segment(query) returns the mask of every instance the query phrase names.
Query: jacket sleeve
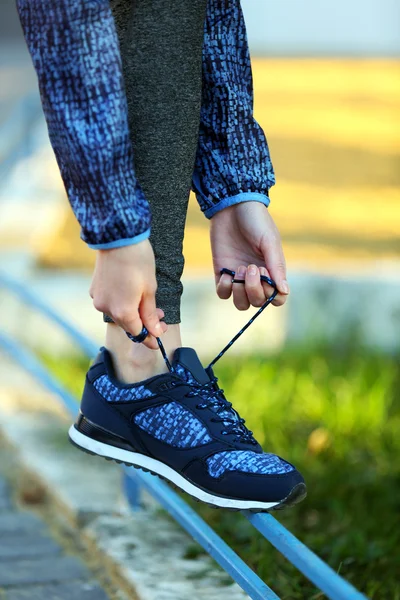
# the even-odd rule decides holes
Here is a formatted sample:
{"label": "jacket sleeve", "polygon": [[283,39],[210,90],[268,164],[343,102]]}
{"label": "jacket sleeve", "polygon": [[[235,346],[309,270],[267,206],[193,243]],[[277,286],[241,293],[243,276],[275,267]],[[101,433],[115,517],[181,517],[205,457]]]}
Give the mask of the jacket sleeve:
{"label": "jacket sleeve", "polygon": [[129,133],[127,109],[118,40],[108,0],[17,0],[17,8],[27,44],[37,73],[42,104],[52,145],[71,206],[81,226],[81,237],[91,247],[99,250],[137,243],[150,235],[150,208],[135,177],[132,148]]}
{"label": "jacket sleeve", "polygon": [[235,204],[247,201],[259,201],[269,206],[268,190],[275,182],[274,174],[267,142],[264,132],[253,117],[253,89],[251,65],[244,19],[239,0],[208,0],[203,51],[203,84],[201,117],[198,146],[193,179],[193,187],[202,210],[209,219],[218,211]]}

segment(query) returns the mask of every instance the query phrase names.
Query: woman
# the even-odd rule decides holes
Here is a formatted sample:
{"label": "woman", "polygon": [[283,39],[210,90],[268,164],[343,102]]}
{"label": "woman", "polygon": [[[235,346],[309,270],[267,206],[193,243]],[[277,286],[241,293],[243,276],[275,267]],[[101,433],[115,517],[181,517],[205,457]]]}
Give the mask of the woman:
{"label": "woman", "polygon": [[[105,345],[88,372],[80,415],[69,436],[79,448],[157,472],[199,499],[219,507],[264,510],[295,503],[306,495],[303,478],[292,465],[273,454],[265,454],[218,387],[211,369],[205,371],[192,348],[182,348],[180,333],[181,276],[183,268],[182,244],[189,191],[192,185],[204,215],[211,219],[211,239],[217,294],[224,299],[231,297],[239,311],[264,304],[272,290],[261,277],[272,276],[279,292],[273,303],[283,304],[289,291],[280,237],[268,210],[268,191],[275,181],[265,134],[253,117],[252,77],[244,20],[239,0],[115,0],[110,6],[107,0],[17,0],[21,22],[37,74],[49,135],[73,211],[82,227],[82,239],[96,251],[96,265],[90,292],[96,309],[105,313],[108,324]],[[160,336],[167,352],[166,362],[157,350]],[[220,273],[224,267],[235,274]]]}

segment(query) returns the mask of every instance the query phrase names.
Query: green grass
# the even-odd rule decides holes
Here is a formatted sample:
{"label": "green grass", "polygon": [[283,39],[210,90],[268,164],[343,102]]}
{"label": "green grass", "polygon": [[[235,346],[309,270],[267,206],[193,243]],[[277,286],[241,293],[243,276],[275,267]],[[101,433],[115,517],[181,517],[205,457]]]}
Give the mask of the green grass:
{"label": "green grass", "polygon": [[[400,600],[400,590],[396,577],[400,571],[400,461],[400,371],[398,358],[371,354],[351,349],[305,349],[297,348],[266,358],[256,357],[224,358],[216,370],[228,397],[240,412],[266,450],[276,452],[296,464],[305,476],[309,491],[307,499],[295,508],[275,515],[283,524],[343,576],[374,600]],[[314,600],[324,597],[254,530],[240,514],[213,510],[195,503],[195,508],[268,584],[285,600]],[[82,386],[82,375],[86,365],[85,360],[73,359],[67,371],[57,372],[76,393]]]}

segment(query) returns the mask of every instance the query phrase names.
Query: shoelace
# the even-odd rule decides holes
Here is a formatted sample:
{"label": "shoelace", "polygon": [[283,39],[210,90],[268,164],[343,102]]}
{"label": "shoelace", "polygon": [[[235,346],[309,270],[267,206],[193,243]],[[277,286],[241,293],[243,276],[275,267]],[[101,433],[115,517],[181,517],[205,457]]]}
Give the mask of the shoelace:
{"label": "shoelace", "polygon": [[[237,441],[244,443],[257,444],[253,437],[253,432],[248,429],[244,424],[245,420],[240,417],[231,404],[224,396],[224,391],[217,386],[218,378],[212,373],[212,367],[227,351],[275,298],[278,292],[275,282],[267,276],[261,275],[260,279],[270,285],[274,290],[272,294],[253,316],[210,363],[205,369],[211,380],[204,384],[191,384],[194,389],[189,394],[193,396],[199,396],[204,401],[196,406],[201,409],[209,408],[213,410],[220,418],[212,418],[212,421],[223,423],[225,428],[221,433],[224,435],[237,434]],[[156,338],[165,362],[170,372],[175,372],[169,361],[164,347],[160,338]],[[235,279],[235,272],[229,269],[223,268],[220,273],[223,274],[229,274],[232,278],[232,283],[236,283],[245,284],[244,280],[239,279]],[[232,413],[232,417],[226,416],[222,416],[222,412]],[[210,394],[209,398],[204,398],[203,394]]]}
{"label": "shoelace", "polygon": [[[195,408],[202,409],[210,409],[218,416],[211,418],[211,421],[223,423],[224,428],[221,432],[222,435],[236,434],[236,440],[244,443],[257,444],[253,437],[253,432],[248,429],[244,424],[245,420],[241,418],[232,405],[224,396],[224,390],[217,386],[218,378],[214,376],[206,384],[190,384],[194,389],[186,395],[189,397],[199,396],[203,401],[197,404]],[[233,415],[227,417],[227,413]],[[211,395],[204,397],[207,394]]]}
{"label": "shoelace", "polygon": [[[275,282],[267,276],[261,275],[260,280],[269,284],[274,290],[272,294],[253,316],[210,363],[205,369],[211,380],[204,384],[189,384],[194,389],[187,395],[194,396],[199,396],[203,401],[196,406],[201,409],[211,408],[219,418],[210,419],[215,422],[220,422],[224,424],[225,429],[221,432],[223,435],[236,434],[237,440],[245,443],[258,444],[252,436],[253,432],[247,429],[244,424],[245,420],[241,418],[224,395],[224,391],[217,386],[218,378],[212,373],[212,367],[227,351],[275,298],[278,292]],[[157,336],[157,342],[169,372],[174,373],[174,369],[169,361],[163,344],[160,338]],[[143,342],[149,333],[144,326],[140,335],[135,337],[126,331],[127,336],[133,341],[137,343]],[[221,274],[229,274],[232,278],[232,283],[238,283],[243,284],[246,282],[241,279],[235,279],[235,272],[224,267],[220,272]],[[232,414],[232,417],[226,416],[221,416],[223,412]],[[205,398],[203,394],[211,394]]]}
{"label": "shoelace", "polygon": [[[275,282],[267,276],[261,275],[260,280],[269,284],[274,290],[272,294],[253,316],[209,364],[205,369],[207,373],[210,377],[213,377],[211,369],[216,363],[248,328],[255,320],[275,298],[278,294],[278,290]],[[173,372],[173,368],[169,361],[164,347],[160,338],[158,336],[156,339],[167,367],[170,372]],[[222,268],[219,274],[229,274],[232,278],[232,283],[237,283],[244,284],[246,281],[239,279],[235,279],[235,272],[226,268]],[[146,329],[146,333],[145,338],[148,333]],[[142,334],[145,329],[144,327]]]}

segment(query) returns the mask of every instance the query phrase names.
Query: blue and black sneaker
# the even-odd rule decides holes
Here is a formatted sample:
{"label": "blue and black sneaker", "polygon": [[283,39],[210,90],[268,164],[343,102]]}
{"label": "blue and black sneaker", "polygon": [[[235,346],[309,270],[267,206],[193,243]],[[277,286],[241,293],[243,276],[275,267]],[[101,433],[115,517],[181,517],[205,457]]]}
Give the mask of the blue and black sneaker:
{"label": "blue and black sneaker", "polygon": [[[72,443],[84,451],[149,471],[167,480],[197,499],[213,506],[239,510],[264,511],[283,508],[300,502],[306,495],[306,487],[303,478],[294,466],[274,454],[265,453],[218,386],[212,367],[275,297],[276,291],[247,324],[205,369],[192,348],[177,348],[171,365],[168,361],[161,340],[158,341],[169,371],[136,384],[124,385],[116,379],[110,353],[103,347],[88,372],[80,412],[76,422],[68,431]],[[139,342],[146,338],[145,328],[140,337],[131,339]],[[263,276],[268,283],[274,285],[271,280]]]}
{"label": "blue and black sneaker", "polygon": [[69,432],[70,440],[82,450],[147,470],[164,478],[197,499],[216,507],[261,511],[279,508],[299,502],[305,495],[306,489],[302,476],[293,466],[276,455],[264,452],[235,410],[226,399],[211,371],[206,372],[192,348],[178,348],[175,353],[171,372],[153,377],[137,384],[123,385],[115,379],[110,353],[106,349],[102,349],[88,372],[79,417]]}

